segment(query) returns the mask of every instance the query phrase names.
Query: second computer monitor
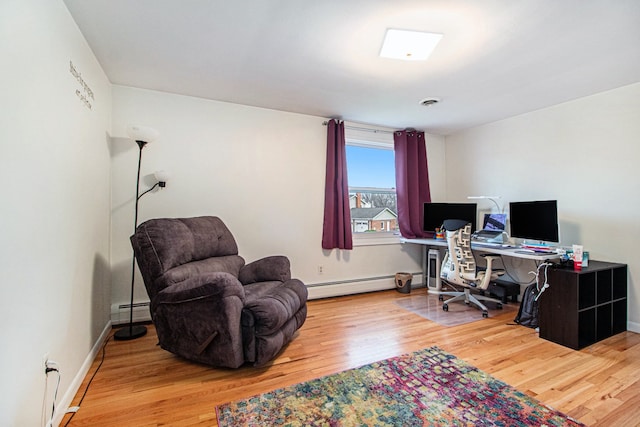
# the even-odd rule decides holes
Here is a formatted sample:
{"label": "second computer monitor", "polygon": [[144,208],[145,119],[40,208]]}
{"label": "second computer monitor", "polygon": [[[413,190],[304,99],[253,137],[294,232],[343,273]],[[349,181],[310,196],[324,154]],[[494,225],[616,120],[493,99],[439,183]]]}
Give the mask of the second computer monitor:
{"label": "second computer monitor", "polygon": [[468,221],[472,226],[472,231],[476,230],[477,220],[477,204],[473,203],[435,203],[431,202],[424,204],[423,229],[426,232],[434,232],[436,228],[440,228],[445,220],[450,219],[458,219]]}
{"label": "second computer monitor", "polygon": [[534,201],[510,202],[510,232],[511,237],[534,241],[549,242],[559,242],[559,233],[557,204],[557,200],[546,200],[542,201]]}

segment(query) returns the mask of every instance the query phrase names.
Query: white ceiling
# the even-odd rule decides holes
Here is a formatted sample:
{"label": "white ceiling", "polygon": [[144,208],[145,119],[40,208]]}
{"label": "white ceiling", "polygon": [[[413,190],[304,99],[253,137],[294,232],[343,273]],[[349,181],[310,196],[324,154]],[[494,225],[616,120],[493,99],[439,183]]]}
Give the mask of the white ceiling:
{"label": "white ceiling", "polygon": [[[64,0],[67,6],[112,83],[224,101],[397,128],[413,127],[437,134],[450,133],[640,81],[640,0],[215,0]],[[444,37],[427,62],[411,62],[380,58],[378,54],[387,27],[441,33]],[[428,97],[442,98],[439,104],[429,107],[419,106],[419,100]]]}

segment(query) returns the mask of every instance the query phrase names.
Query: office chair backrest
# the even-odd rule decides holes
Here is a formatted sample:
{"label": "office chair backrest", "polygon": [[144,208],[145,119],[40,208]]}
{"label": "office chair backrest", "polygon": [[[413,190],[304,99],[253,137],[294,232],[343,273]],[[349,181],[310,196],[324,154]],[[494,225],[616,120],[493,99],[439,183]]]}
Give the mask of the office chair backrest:
{"label": "office chair backrest", "polygon": [[471,249],[471,224],[462,220],[444,220],[443,227],[446,231],[449,252],[454,268],[459,278],[466,281],[476,281],[476,262]]}

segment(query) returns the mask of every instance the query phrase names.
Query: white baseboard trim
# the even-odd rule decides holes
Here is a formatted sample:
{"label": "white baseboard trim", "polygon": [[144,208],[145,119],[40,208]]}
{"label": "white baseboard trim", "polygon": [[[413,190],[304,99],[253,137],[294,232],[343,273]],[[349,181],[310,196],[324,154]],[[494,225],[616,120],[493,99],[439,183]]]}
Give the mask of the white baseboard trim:
{"label": "white baseboard trim", "polygon": [[101,350],[112,328],[111,322],[108,322],[80,368],[62,397],[56,406],[59,409],[54,416],[53,423],[54,426],[59,426],[67,410],[71,404],[90,368],[96,356]]}
{"label": "white baseboard trim", "polygon": [[640,333],[640,323],[632,322],[628,321],[627,326],[627,330],[632,332],[639,333]]}
{"label": "white baseboard trim", "polygon": [[[309,293],[308,300],[335,297],[363,293],[385,290],[395,289],[395,276],[386,276],[384,277],[357,279],[332,283],[331,282],[318,284],[306,285]],[[422,274],[418,273],[413,275],[412,284],[412,288],[420,287],[422,283]]]}

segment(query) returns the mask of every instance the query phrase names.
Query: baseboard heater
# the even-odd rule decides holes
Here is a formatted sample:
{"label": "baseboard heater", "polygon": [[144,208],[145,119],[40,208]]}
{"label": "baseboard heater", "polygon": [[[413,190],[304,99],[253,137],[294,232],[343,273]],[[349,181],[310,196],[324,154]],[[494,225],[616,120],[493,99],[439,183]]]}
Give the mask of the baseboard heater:
{"label": "baseboard heater", "polygon": [[[127,324],[130,320],[130,312],[132,305],[130,304],[113,304],[111,307],[111,321],[113,325]],[[133,303],[133,322],[144,322],[151,321],[150,310],[150,301],[145,301],[141,302]]]}
{"label": "baseboard heater", "polygon": [[[307,284],[309,295],[309,299],[317,299],[341,296],[370,292],[393,289],[395,288],[395,275],[389,275],[387,276],[382,276],[327,282],[321,283]],[[412,288],[421,286],[423,282],[422,272],[413,273]]]}
{"label": "baseboard heater", "polygon": [[[395,288],[395,275],[371,277],[328,282],[307,284],[310,300],[342,296],[348,295],[393,289]],[[111,321],[113,325],[119,325],[128,323],[130,318],[130,312],[131,304],[113,304],[111,311]],[[133,322],[140,322],[151,321],[150,310],[149,312],[150,301],[138,302],[133,304]],[[423,286],[423,281],[422,272],[413,273],[412,288]]]}

